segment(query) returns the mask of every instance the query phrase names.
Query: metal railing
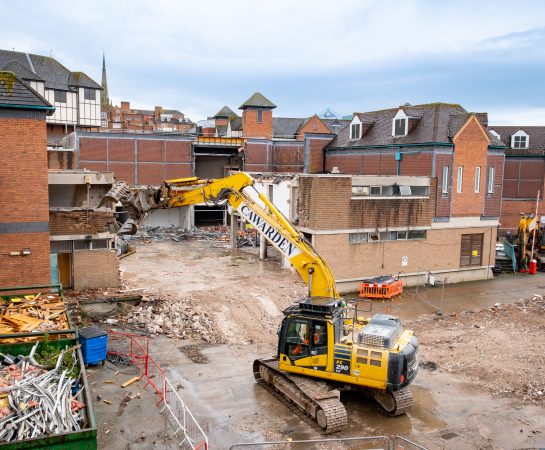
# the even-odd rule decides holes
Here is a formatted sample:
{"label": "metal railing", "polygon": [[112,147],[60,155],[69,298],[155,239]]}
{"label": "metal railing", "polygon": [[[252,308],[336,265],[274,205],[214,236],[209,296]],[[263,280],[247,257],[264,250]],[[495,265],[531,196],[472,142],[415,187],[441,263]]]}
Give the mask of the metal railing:
{"label": "metal railing", "polygon": [[311,444],[318,444],[320,449],[348,449],[350,448],[359,449],[406,450],[427,450],[426,448],[402,436],[365,436],[345,438],[331,438],[300,440],[290,440],[250,443],[238,443],[231,446],[229,450],[251,449],[260,450],[276,449],[303,450],[314,448]]}
{"label": "metal railing", "polygon": [[150,386],[159,399],[156,406],[163,404],[161,411],[167,410],[169,414],[169,420],[175,429],[174,437],[181,432],[184,437],[179,445],[194,450],[208,450],[208,438],[187,406],[178,394],[162,368],[151,356],[149,352],[149,337],[141,335],[109,331],[108,338],[108,355],[114,355],[118,357],[127,358],[139,371],[145,382],[144,388]]}

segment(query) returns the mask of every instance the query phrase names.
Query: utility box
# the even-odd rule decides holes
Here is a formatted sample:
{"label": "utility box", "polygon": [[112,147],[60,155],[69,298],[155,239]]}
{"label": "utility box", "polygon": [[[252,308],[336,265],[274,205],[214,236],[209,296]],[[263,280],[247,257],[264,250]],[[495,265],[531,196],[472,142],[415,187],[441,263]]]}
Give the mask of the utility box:
{"label": "utility box", "polygon": [[90,327],[79,329],[79,341],[83,358],[84,365],[102,363],[106,360],[108,336],[107,332],[96,326]]}

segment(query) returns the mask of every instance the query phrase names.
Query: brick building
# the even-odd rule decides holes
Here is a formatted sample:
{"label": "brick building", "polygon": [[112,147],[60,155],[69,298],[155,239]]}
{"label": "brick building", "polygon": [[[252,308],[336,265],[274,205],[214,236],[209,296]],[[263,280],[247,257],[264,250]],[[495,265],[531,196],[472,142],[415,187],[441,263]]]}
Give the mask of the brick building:
{"label": "brick building", "polygon": [[119,287],[119,266],[115,250],[117,226],[114,217],[114,210],[111,204],[101,205],[101,201],[113,184],[113,174],[108,172],[96,172],[85,170],[49,170],[49,224],[50,228],[52,273],[57,273],[63,287],[72,287],[77,290],[115,287]]}
{"label": "brick building", "polygon": [[100,93],[102,87],[83,72],[72,72],[53,58],[45,56],[5,50],[0,50],[0,70],[7,70],[13,72],[55,107],[53,114],[46,116],[47,130],[47,144],[53,146],[61,146],[63,137],[75,130],[97,131],[100,126]]}
{"label": "brick building", "polygon": [[503,197],[499,232],[504,235],[510,234],[516,236],[520,214],[535,213],[538,192],[540,192],[538,210],[538,216],[545,215],[544,189],[545,163],[545,127],[537,126],[490,126],[491,132],[506,145],[505,167],[503,179]]}
{"label": "brick building", "polygon": [[0,286],[6,287],[51,284],[50,263],[50,247],[48,217],[47,141],[46,118],[54,114],[54,107],[12,71],[0,71],[0,159],[2,163],[0,167],[0,204],[3,205],[0,220]]}
{"label": "brick building", "polygon": [[101,131],[110,131],[134,133],[173,132],[186,132],[195,126],[182,112],[176,110],[164,109],[160,106],[156,106],[154,110],[134,109],[130,107],[130,102],[122,101],[120,106],[114,106],[107,104],[101,106]]}
{"label": "brick building", "polygon": [[309,234],[317,249],[330,263],[342,290],[352,290],[364,278],[380,274],[403,272],[409,284],[422,274],[444,277],[450,282],[489,278],[495,261],[496,232],[501,210],[502,185],[505,145],[487,130],[487,115],[468,113],[461,106],[437,103],[355,114],[350,124],[325,149],[326,171],[352,175],[352,177],[334,175],[310,177],[301,176],[299,183],[299,219],[301,228]]}

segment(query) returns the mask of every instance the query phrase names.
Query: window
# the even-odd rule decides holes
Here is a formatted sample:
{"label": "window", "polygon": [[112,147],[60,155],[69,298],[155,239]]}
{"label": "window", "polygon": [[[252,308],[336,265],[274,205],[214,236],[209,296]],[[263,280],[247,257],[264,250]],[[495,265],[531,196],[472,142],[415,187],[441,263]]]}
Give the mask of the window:
{"label": "window", "polygon": [[54,93],[54,102],[59,103],[67,103],[67,92],[65,91],[61,91],[55,90]]}
{"label": "window", "polygon": [[313,322],[312,337],[312,346],[313,350],[312,355],[317,354],[327,354],[327,326],[325,322]]}
{"label": "window", "polygon": [[447,195],[448,193],[448,186],[449,170],[449,166],[444,166],[443,168],[442,187],[442,194]]}
{"label": "window", "polygon": [[115,116],[115,121],[118,122],[120,122],[120,116],[118,115]]}
{"label": "window", "polygon": [[318,129],[318,125],[316,121],[314,121],[313,124],[313,130],[317,131],[316,130]]}
{"label": "window", "polygon": [[108,121],[106,120],[102,120],[101,123],[101,127],[106,128],[108,128]]}
{"label": "window", "polygon": [[359,243],[368,242],[368,233],[350,233],[349,236],[349,243],[351,244],[355,244]]}
{"label": "window", "polygon": [[464,267],[479,266],[482,264],[483,232],[478,234],[465,234],[461,236],[461,246],[460,267]]}
{"label": "window", "polygon": [[361,124],[357,123],[355,123],[351,125],[351,132],[350,139],[355,140],[357,140],[361,138]]}
{"label": "window", "polygon": [[426,230],[411,230],[409,231],[408,232],[408,239],[426,239]]}
{"label": "window", "polygon": [[475,172],[475,193],[479,193],[480,191],[480,176],[481,170],[480,166],[477,166]]}
{"label": "window", "polygon": [[263,111],[261,110],[257,110],[257,123],[262,123],[263,119],[263,115],[262,117]]}
{"label": "window", "polygon": [[489,167],[488,172],[488,188],[487,190],[488,194],[492,195],[494,192],[494,184],[495,172],[495,168],[493,167]]}
{"label": "window", "polygon": [[370,186],[370,192],[371,196],[380,196],[381,194],[381,186]]}
{"label": "window", "polygon": [[107,116],[107,112],[101,112],[101,119],[105,119],[109,118]]}
{"label": "window", "polygon": [[406,231],[398,231],[397,234],[397,240],[406,240],[408,235],[408,232]]}
{"label": "window", "polygon": [[527,136],[525,135],[515,135],[513,141],[513,148],[528,148],[527,141]]}
{"label": "window", "polygon": [[463,182],[463,166],[458,166],[457,183],[457,192],[460,193],[462,192]]}
{"label": "window", "polygon": [[96,101],[96,92],[98,92],[94,89],[86,88],[84,88],[84,99],[87,100],[91,100]]}
{"label": "window", "polygon": [[406,135],[406,120],[408,119],[403,118],[401,119],[395,119],[394,128],[394,136],[402,136]]}
{"label": "window", "polygon": [[305,357],[309,355],[309,325],[308,321],[300,319],[292,319],[289,323],[286,338],[286,347],[285,351],[290,357],[295,358]]}

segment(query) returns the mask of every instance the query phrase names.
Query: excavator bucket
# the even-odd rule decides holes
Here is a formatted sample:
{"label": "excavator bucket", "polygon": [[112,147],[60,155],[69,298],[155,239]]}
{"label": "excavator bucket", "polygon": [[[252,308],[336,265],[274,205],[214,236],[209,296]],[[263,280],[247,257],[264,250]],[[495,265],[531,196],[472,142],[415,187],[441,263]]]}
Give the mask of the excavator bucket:
{"label": "excavator bucket", "polygon": [[162,192],[161,189],[151,188],[145,188],[134,191],[130,189],[129,185],[122,181],[115,183],[101,201],[99,207],[107,203],[120,203],[128,213],[129,218],[121,227],[117,234],[131,235],[136,233],[138,225],[140,225],[150,211],[161,207]]}

